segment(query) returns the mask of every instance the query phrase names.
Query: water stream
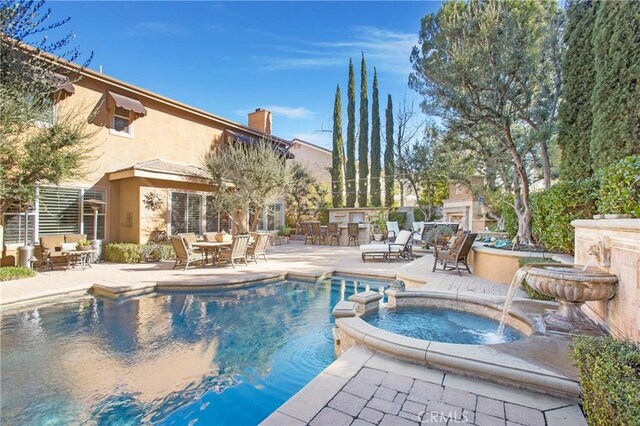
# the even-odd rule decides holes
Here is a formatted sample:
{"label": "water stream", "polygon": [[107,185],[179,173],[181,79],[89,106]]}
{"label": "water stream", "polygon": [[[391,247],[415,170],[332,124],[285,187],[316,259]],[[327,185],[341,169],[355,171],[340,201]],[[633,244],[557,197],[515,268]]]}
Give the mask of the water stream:
{"label": "water stream", "polygon": [[499,336],[503,334],[507,318],[508,318],[508,312],[512,304],[515,294],[517,290],[525,279],[532,265],[525,265],[516,271],[513,278],[508,291],[507,297],[506,297],[500,322],[497,332]]}

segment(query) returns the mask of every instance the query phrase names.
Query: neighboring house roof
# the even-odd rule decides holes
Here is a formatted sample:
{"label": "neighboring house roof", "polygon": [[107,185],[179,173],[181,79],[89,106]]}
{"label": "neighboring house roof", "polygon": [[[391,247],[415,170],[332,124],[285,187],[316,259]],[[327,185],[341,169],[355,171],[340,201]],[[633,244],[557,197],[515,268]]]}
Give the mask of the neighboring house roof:
{"label": "neighboring house roof", "polygon": [[278,141],[285,141],[275,136],[269,135],[264,135],[263,137],[257,138],[229,130],[225,130],[226,137],[225,139],[229,139],[249,145],[256,144],[262,139],[267,140],[272,142],[276,142],[275,147],[276,152],[281,155],[288,159],[296,158],[293,154],[289,152],[288,148],[284,148]]}
{"label": "neighboring house roof", "polygon": [[332,150],[313,144],[297,138],[294,138],[291,142],[292,145],[298,144],[310,147],[311,148],[330,154],[332,154]]}
{"label": "neighboring house roof", "polygon": [[137,163],[129,167],[108,173],[110,180],[117,180],[132,177],[141,177],[177,181],[187,181],[197,183],[209,183],[209,174],[206,169],[191,164],[172,161],[161,159],[156,159]]}

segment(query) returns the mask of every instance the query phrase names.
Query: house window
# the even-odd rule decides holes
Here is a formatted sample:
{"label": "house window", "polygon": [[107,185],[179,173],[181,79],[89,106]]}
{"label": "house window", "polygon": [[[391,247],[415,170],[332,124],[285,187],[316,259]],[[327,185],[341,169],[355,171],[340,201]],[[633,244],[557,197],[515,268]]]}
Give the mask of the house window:
{"label": "house window", "polygon": [[39,196],[38,214],[39,218],[38,225],[38,235],[65,234],[76,234],[80,233],[81,214],[81,189],[52,187],[40,187]]}
{"label": "house window", "polygon": [[[282,203],[277,203],[269,205],[263,209],[258,219],[258,224],[256,229],[260,231],[275,231],[280,229],[284,224],[284,207]],[[249,220],[250,228],[253,224],[253,211],[249,210]]]}
{"label": "house window", "polygon": [[132,134],[131,129],[132,131],[131,125],[132,121],[131,118],[131,114],[129,110],[119,107],[115,107],[114,112],[113,130],[118,133],[130,135]]}
{"label": "house window", "polygon": [[213,197],[211,196],[206,196],[206,200],[205,211],[206,209],[205,220],[206,218],[205,228],[207,232],[218,232],[225,231],[231,234],[231,222],[227,213],[220,213],[215,211],[210,207]]}
{"label": "house window", "polygon": [[36,221],[36,214],[35,209],[28,210],[27,219],[28,223],[26,227],[25,216],[24,212],[20,212],[18,208],[10,208],[3,213],[4,237],[4,244],[15,244],[24,243],[25,235],[25,230],[27,233],[28,243],[34,243],[35,239]]}
{"label": "house window", "polygon": [[173,192],[171,196],[171,234],[188,233],[202,234],[202,195],[180,192]]}
{"label": "house window", "polygon": [[[83,197],[83,233],[87,234],[89,239],[94,239],[94,235],[96,235],[97,239],[105,239],[106,235],[105,229],[106,215],[106,206],[102,205],[96,210],[92,204],[85,202],[88,200],[95,200],[106,201],[106,191],[102,190],[85,190]],[[94,233],[95,216],[97,211],[97,234]]]}

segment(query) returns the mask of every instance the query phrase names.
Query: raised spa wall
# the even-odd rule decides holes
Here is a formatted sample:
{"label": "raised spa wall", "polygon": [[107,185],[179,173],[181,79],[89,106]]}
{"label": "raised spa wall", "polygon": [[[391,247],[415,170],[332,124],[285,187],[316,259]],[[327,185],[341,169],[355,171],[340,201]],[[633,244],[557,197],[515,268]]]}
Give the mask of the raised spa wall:
{"label": "raised spa wall", "polygon": [[575,263],[596,265],[601,269],[618,277],[618,287],[615,297],[608,301],[587,302],[582,309],[587,315],[601,324],[612,334],[621,338],[629,338],[640,343],[640,219],[601,219],[599,220],[576,220],[571,223],[575,229]]}

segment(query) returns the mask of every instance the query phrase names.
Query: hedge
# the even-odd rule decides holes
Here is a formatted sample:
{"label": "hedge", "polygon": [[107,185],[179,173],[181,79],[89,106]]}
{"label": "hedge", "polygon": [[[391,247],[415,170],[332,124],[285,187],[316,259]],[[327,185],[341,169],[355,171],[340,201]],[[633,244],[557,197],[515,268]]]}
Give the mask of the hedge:
{"label": "hedge", "polygon": [[[104,250],[104,259],[109,262],[134,264],[143,262],[143,253],[149,246],[145,244],[125,243],[110,243],[105,245]],[[152,252],[148,260],[152,261],[156,261],[168,259],[176,257],[172,246],[166,245],[159,245],[159,249]]]}
{"label": "hedge", "polygon": [[6,267],[0,267],[0,281],[6,281],[31,277],[36,275],[36,273],[33,269],[24,267],[19,267],[10,266]]}
{"label": "hedge", "polygon": [[398,222],[399,228],[400,229],[404,229],[407,217],[407,213],[405,212],[400,212],[396,210],[393,210],[389,212],[389,218],[388,220],[393,222],[394,221]]}
{"label": "hedge", "polygon": [[619,341],[611,337],[589,337],[574,337],[571,356],[577,368],[582,389],[582,406],[589,425],[639,425],[640,419],[640,344],[630,341]]}
{"label": "hedge", "polygon": [[640,217],[640,155],[633,155],[627,157],[600,170],[596,174],[600,184],[598,192],[597,202],[598,212],[602,214],[629,214],[635,217]]}

